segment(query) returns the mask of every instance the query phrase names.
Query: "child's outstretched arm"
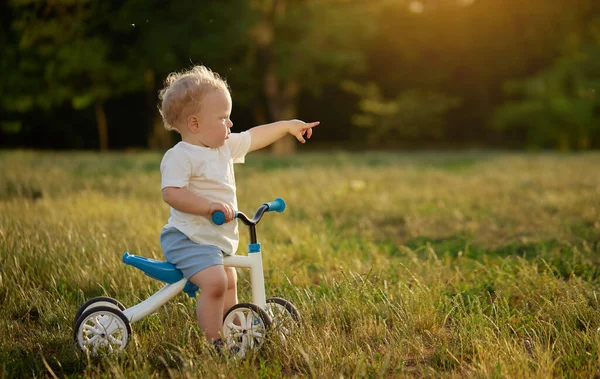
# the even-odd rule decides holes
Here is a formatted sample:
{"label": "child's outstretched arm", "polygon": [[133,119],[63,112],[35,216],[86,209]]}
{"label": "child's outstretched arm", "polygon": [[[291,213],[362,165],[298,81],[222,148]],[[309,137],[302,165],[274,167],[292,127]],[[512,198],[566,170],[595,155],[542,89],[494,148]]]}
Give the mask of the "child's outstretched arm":
{"label": "child's outstretched arm", "polygon": [[308,140],[312,135],[312,128],[318,126],[320,122],[316,122],[306,123],[300,120],[291,120],[287,121],[280,121],[255,127],[249,130],[251,137],[251,144],[249,150],[249,152],[257,150],[267,146],[280,139],[289,133],[297,138],[302,143],[306,143],[305,136]]}

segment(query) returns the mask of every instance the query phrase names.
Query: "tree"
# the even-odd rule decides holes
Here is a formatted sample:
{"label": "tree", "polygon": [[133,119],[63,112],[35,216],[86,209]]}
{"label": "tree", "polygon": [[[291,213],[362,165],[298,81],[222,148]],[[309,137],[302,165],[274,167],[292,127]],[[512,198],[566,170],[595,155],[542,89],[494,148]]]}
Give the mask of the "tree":
{"label": "tree", "polygon": [[[369,29],[356,20],[366,20],[363,16],[367,6],[361,2],[269,0],[210,2],[196,3],[185,1],[173,1],[165,3],[154,3],[152,7],[142,0],[130,0],[125,8],[129,18],[140,25],[137,55],[154,83],[158,82],[170,72],[182,69],[181,63],[204,64],[226,77],[233,89],[235,102],[254,109],[255,117],[259,122],[297,118],[298,94],[304,90],[316,93],[325,85],[338,82],[345,73],[359,71],[364,65],[358,45]],[[285,139],[274,146],[274,151],[283,153],[293,151],[295,146],[294,139]],[[152,135],[164,134],[159,118],[154,124]],[[157,89],[154,84],[147,88],[154,94]]]}
{"label": "tree", "polygon": [[393,98],[389,99],[383,98],[381,91],[377,85],[373,83],[362,85],[347,81],[342,85],[346,90],[357,95],[359,99],[358,108],[360,112],[354,115],[352,119],[354,125],[368,129],[369,142],[375,146],[397,144],[399,140],[409,141],[428,140],[438,140],[444,137],[446,124],[445,117],[448,112],[460,105],[460,99],[436,91],[416,89],[402,91]]}
{"label": "tree", "polygon": [[145,90],[150,118],[146,131],[150,148],[165,149],[172,146],[173,133],[165,130],[160,115],[157,110],[157,94],[163,81],[170,72],[183,70],[189,66],[200,64],[206,65],[224,77],[234,89],[232,94],[236,104],[246,105],[252,102],[259,90],[259,84],[252,74],[253,66],[248,54],[250,45],[247,36],[253,22],[246,0],[231,0],[215,2],[193,2],[185,0],[162,1],[128,0],[121,8],[114,23],[122,25],[136,25],[130,31],[135,42],[131,47],[134,65],[145,77]]}
{"label": "tree", "polygon": [[551,147],[563,150],[576,149],[588,149],[595,143],[600,142],[600,69],[600,19],[598,19],[584,36],[571,35],[563,46],[563,54],[551,67],[529,78],[510,81],[506,86],[506,93],[513,97],[511,101],[499,108],[495,115],[496,127],[515,130],[525,135],[529,146],[535,148]]}
{"label": "tree", "polygon": [[[255,46],[253,53],[256,58],[256,70],[262,81],[262,87],[269,115],[272,120],[293,119],[297,117],[297,104],[300,91],[305,90],[317,94],[324,85],[339,82],[344,76],[361,71],[364,67],[364,59],[359,48],[361,43],[369,33],[368,17],[371,7],[365,2],[271,0],[266,1],[256,0],[252,2],[252,8],[259,19],[251,33]],[[273,145],[273,152],[280,154],[295,152],[294,138],[286,137]]]}
{"label": "tree", "polygon": [[600,100],[598,96],[600,88],[600,46],[588,47],[579,57],[562,57],[550,68],[530,78],[508,83],[505,90],[516,99],[499,108],[495,116],[496,125],[500,128],[514,130],[526,136],[528,146],[534,148],[552,147],[563,150],[576,149],[587,149],[591,147],[594,140],[598,141],[600,126]]}
{"label": "tree", "polygon": [[139,90],[144,84],[143,74],[132,76],[131,62],[127,60],[128,50],[127,40],[122,37],[127,35],[125,26],[112,24],[112,15],[115,11],[107,2],[61,0],[50,2],[33,2],[25,0],[12,0],[10,4],[14,16],[12,26],[18,37],[17,48],[9,52],[13,70],[6,86],[15,97],[2,99],[2,107],[13,112],[26,112],[36,108],[49,109],[68,103],[76,110],[86,109],[93,106],[95,111],[100,151],[106,151],[109,145],[108,128],[104,105],[107,100],[122,94]]}
{"label": "tree", "polygon": [[[128,107],[132,100],[140,123],[126,125],[138,139],[136,144],[148,141],[151,146],[163,149],[171,146],[174,133],[166,133],[156,109],[156,95],[166,74],[197,64],[205,64],[224,76],[231,85],[237,126],[249,126],[252,110],[257,123],[296,117],[303,109],[330,120],[319,135],[337,142],[341,133],[359,145],[365,137],[375,144],[395,138],[419,142],[437,137],[460,143],[505,138],[514,130],[543,136],[543,129],[526,126],[523,119],[553,116],[555,120],[577,113],[581,120],[567,120],[570,132],[596,119],[590,84],[596,76],[592,57],[596,46],[588,27],[600,11],[600,2],[593,0],[559,0],[548,2],[524,2],[517,0],[431,0],[409,1],[387,0],[234,0],[191,2],[182,0],[125,0],[120,2],[11,0],[0,4],[1,55],[0,104],[3,112],[0,130],[3,146],[8,146],[20,136],[38,137],[24,128],[14,139],[2,137],[22,126],[42,124],[54,137],[65,128],[65,122],[48,119],[42,109],[65,120],[96,116],[102,148],[108,145],[107,127],[125,126],[123,119],[112,118],[112,109]],[[591,126],[567,137],[569,147],[594,145],[598,135]],[[495,118],[506,127],[493,131],[488,128],[495,109],[508,98],[510,104]],[[276,151],[289,151],[296,146],[291,138],[276,146]],[[357,84],[352,95],[339,87],[346,78]],[[533,91],[542,81],[545,88],[557,88],[558,96]],[[553,146],[560,143],[547,140],[530,144]],[[504,83],[516,79],[507,92],[503,92]],[[542,110],[530,111],[533,103],[538,107],[544,98]],[[351,114],[355,114],[354,125],[348,130]],[[148,111],[140,104],[145,97]],[[104,113],[106,102],[109,121]]]}
{"label": "tree", "polygon": [[[599,2],[592,0],[521,1],[517,0],[490,0],[462,1],[466,6],[460,6],[461,0],[423,0],[410,2],[394,1],[382,2],[376,17],[377,30],[365,51],[369,61],[367,77],[379,87],[383,98],[390,99],[405,90],[416,89],[440,93],[461,99],[461,105],[446,113],[444,130],[447,137],[461,143],[466,140],[500,137],[499,132],[492,128],[492,116],[496,107],[504,101],[503,87],[505,82],[515,78],[532,75],[549,67],[559,54],[561,41],[567,36],[588,24],[590,15],[597,11]],[[422,3],[419,7],[410,7],[411,3]]]}

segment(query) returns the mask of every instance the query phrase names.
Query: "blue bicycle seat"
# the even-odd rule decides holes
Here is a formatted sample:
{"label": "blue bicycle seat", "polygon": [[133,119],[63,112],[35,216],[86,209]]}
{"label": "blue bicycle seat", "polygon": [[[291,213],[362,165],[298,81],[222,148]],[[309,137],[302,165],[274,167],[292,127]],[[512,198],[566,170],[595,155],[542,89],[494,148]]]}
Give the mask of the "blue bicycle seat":
{"label": "blue bicycle seat", "polygon": [[[182,272],[174,265],[168,262],[134,255],[125,252],[121,260],[126,264],[130,265],[139,269],[151,278],[170,284],[180,281],[183,277]],[[194,284],[188,281],[183,291],[191,297],[195,297],[195,294],[198,289]]]}

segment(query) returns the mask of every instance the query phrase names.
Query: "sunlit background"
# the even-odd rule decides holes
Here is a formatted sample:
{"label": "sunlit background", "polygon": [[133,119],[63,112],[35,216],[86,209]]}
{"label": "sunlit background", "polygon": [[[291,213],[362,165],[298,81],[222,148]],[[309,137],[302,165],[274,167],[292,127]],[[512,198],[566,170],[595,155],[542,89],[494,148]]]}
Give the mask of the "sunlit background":
{"label": "sunlit background", "polygon": [[[0,6],[0,378],[49,377],[199,378],[362,377],[600,378],[600,151],[600,126],[600,0],[6,0]],[[160,161],[179,136],[165,130],[157,110],[157,94],[169,72],[204,64],[227,78],[232,91],[234,132],[279,119],[321,120],[307,145],[283,138],[270,152],[254,152],[235,170],[239,210],[251,215],[262,203],[281,196],[288,204],[284,213],[269,212],[257,228],[263,256],[267,295],[285,298],[296,305],[304,321],[283,343],[275,341],[243,361],[230,363],[214,355],[195,319],[195,300],[182,294],[133,326],[133,335],[124,353],[91,360],[72,343],[77,315],[83,304],[97,296],[108,296],[131,308],[156,292],[164,284],[121,262],[123,252],[164,260],[158,236],[171,214],[160,192]],[[251,301],[250,273],[240,268],[238,286],[240,301]],[[240,256],[249,240],[247,228],[240,224]]]}
{"label": "sunlit background", "polygon": [[156,108],[157,94],[167,73],[203,63],[224,76],[232,87],[234,132],[274,120],[293,118],[323,121],[312,148],[372,149],[377,148],[488,148],[580,150],[600,147],[600,121],[597,92],[600,82],[600,3],[595,0],[524,1],[518,0],[456,0],[198,1],[153,1],[129,0],[117,2],[11,0],[0,4],[2,56],[0,148],[87,149],[169,148],[178,137],[164,132]]}

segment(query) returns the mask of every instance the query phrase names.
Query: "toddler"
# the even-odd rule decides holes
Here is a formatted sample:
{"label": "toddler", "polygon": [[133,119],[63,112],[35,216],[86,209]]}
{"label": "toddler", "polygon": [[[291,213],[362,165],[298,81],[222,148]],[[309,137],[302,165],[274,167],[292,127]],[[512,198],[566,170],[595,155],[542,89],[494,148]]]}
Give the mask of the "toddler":
{"label": "toddler", "polygon": [[[267,146],[290,133],[303,143],[312,136],[312,130],[319,122],[306,123],[300,120],[282,121],[255,127],[243,133],[231,133],[231,122],[232,102],[228,84],[218,74],[203,66],[195,66],[189,70],[170,74],[165,81],[165,87],[159,92],[160,110],[166,129],[179,132],[183,140],[166,152],[160,166],[162,195],[165,202],[170,205],[170,218],[161,233],[160,238],[165,258],[183,272],[184,276],[200,288],[196,311],[197,320],[206,337],[218,347],[220,343],[220,331],[224,312],[237,303],[237,275],[234,267],[223,267],[223,255],[234,255],[238,246],[238,226],[234,219],[234,212],[237,208],[236,191],[233,163],[243,163],[247,153]],[[215,210],[225,213],[226,223],[220,226],[213,225],[210,217]]]}

